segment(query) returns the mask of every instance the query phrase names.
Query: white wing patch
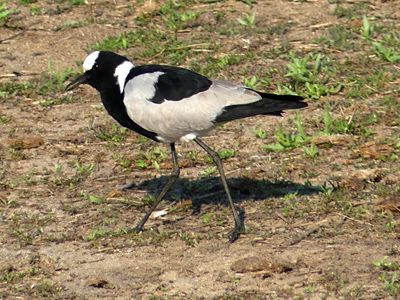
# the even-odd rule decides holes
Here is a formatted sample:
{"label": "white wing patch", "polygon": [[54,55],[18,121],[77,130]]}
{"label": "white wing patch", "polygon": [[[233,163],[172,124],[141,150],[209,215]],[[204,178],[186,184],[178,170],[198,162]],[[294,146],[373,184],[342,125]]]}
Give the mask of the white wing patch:
{"label": "white wing patch", "polygon": [[128,75],[130,71],[134,66],[130,61],[124,61],[123,63],[116,67],[114,74],[114,75],[117,79],[117,83],[119,86],[121,94],[123,93],[124,89],[125,82]]}
{"label": "white wing patch", "polygon": [[[147,73],[133,77],[125,86],[125,92],[124,103],[126,107],[130,107],[143,101],[146,102],[154,97],[156,93],[156,89],[155,85],[158,81],[159,77],[165,73],[160,71],[158,72]],[[131,103],[131,101],[135,101],[135,104]]]}
{"label": "white wing patch", "polygon": [[85,72],[92,69],[98,57],[100,52],[99,51],[95,51],[86,57],[86,58],[83,63],[83,68]]}

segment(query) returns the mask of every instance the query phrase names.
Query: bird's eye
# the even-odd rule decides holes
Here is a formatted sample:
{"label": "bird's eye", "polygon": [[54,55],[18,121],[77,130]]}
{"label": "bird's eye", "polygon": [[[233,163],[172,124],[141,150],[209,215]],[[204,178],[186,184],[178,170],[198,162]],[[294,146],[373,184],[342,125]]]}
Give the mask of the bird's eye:
{"label": "bird's eye", "polygon": [[95,71],[98,71],[100,68],[101,67],[97,64],[96,64],[91,68]]}

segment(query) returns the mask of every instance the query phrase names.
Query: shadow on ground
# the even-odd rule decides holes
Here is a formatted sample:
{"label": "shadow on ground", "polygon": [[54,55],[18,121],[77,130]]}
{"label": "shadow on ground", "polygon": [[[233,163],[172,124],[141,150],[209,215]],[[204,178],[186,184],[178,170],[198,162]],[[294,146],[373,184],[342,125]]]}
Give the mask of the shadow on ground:
{"label": "shadow on ground", "polygon": [[[267,180],[257,180],[246,177],[232,178],[227,180],[233,200],[236,204],[250,200],[257,201],[275,197],[283,197],[290,194],[303,195],[311,195],[326,192],[327,186],[314,186],[307,181],[303,184],[296,183],[285,181],[276,181],[272,182]],[[228,205],[227,199],[219,177],[210,177],[197,180],[190,180],[183,178],[179,179],[163,199],[169,201],[173,201],[191,199],[193,206],[200,208],[202,204],[217,203]],[[164,176],[144,181],[137,185],[137,189],[144,190],[150,195],[155,195],[161,190],[168,180],[168,176]]]}

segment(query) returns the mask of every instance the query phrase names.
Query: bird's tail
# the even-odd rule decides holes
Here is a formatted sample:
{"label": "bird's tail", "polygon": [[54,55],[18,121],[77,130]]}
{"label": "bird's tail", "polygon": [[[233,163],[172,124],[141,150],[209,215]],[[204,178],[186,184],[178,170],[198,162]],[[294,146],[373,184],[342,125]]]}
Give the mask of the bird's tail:
{"label": "bird's tail", "polygon": [[287,95],[279,95],[256,92],[263,98],[258,101],[246,104],[234,105],[229,106],[225,107],[223,112],[214,120],[218,123],[226,122],[237,119],[258,115],[271,115],[280,116],[284,110],[293,109],[298,109],[306,107],[308,103],[302,102],[303,98],[299,96]]}

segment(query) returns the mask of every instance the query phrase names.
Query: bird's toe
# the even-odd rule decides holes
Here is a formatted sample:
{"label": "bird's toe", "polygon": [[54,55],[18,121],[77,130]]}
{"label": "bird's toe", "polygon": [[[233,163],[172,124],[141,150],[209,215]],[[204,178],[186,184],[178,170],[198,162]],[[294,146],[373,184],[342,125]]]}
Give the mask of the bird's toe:
{"label": "bird's toe", "polygon": [[235,241],[245,229],[243,222],[239,223],[240,224],[235,223],[235,226],[224,236],[228,238],[229,238],[229,242],[231,242],[231,243]]}

